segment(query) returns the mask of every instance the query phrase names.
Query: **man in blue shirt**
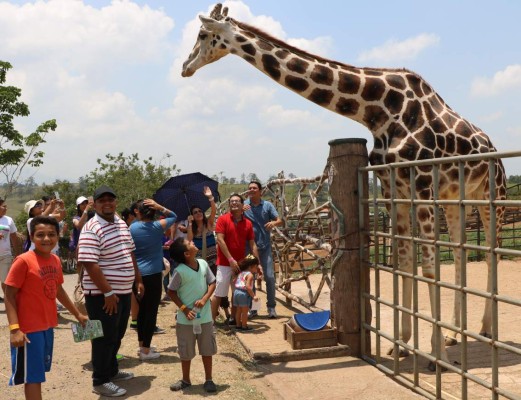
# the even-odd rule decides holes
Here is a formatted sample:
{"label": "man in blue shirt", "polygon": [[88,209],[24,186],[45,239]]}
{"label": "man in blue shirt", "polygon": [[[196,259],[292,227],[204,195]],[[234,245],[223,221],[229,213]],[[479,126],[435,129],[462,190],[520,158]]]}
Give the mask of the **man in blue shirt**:
{"label": "man in blue shirt", "polygon": [[276,318],[277,316],[275,309],[276,304],[275,297],[275,279],[271,245],[270,230],[277,226],[281,226],[283,222],[280,218],[273,204],[268,201],[262,200],[261,196],[262,190],[262,186],[260,182],[256,181],[251,181],[248,186],[249,198],[245,202],[244,211],[244,215],[252,222],[255,236],[255,242],[257,247],[261,265],[263,266],[263,273],[266,284],[268,314],[269,318]]}

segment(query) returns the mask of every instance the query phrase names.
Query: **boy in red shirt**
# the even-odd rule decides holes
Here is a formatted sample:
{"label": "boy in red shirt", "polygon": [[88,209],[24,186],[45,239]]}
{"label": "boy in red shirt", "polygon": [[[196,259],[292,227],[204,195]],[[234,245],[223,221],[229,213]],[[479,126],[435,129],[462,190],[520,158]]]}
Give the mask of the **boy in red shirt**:
{"label": "boy in red shirt", "polygon": [[45,381],[45,372],[50,371],[52,359],[54,333],[53,328],[57,325],[56,298],[68,309],[83,326],[89,318],[80,313],[62,287],[63,281],[61,261],[52,251],[58,242],[59,234],[59,224],[53,217],[40,216],[34,218],[30,223],[31,240],[35,246],[34,250],[24,253],[16,258],[13,263],[5,282],[6,286],[5,301],[6,312],[9,323],[10,333],[12,368],[13,373],[9,381],[10,385],[24,384],[25,399],[42,399],[41,390],[41,383]]}

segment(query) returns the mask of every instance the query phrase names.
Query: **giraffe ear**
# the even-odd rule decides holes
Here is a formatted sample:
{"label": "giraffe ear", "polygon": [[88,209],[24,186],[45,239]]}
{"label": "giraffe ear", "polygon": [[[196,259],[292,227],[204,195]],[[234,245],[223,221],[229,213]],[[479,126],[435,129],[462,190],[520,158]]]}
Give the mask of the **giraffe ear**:
{"label": "giraffe ear", "polygon": [[209,31],[213,32],[217,32],[222,31],[222,27],[220,22],[214,19],[199,15],[199,17],[201,21],[203,26]]}

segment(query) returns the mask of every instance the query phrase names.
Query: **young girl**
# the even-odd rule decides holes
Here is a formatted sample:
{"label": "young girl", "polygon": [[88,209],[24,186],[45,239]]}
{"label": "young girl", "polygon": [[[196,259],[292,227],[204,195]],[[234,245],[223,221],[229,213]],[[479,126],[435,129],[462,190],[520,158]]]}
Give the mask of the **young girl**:
{"label": "young girl", "polygon": [[258,299],[253,291],[254,273],[258,270],[259,261],[257,258],[250,254],[239,262],[240,272],[235,281],[235,287],[233,297],[233,303],[236,307],[236,316],[235,314],[237,330],[248,331],[253,329],[247,325],[249,307],[251,300],[258,301]]}

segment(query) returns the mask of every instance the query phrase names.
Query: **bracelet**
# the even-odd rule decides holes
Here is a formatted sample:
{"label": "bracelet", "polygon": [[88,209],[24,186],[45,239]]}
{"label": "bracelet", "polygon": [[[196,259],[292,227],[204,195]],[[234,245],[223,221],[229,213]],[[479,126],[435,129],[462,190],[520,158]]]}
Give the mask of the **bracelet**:
{"label": "bracelet", "polygon": [[208,197],[209,202],[213,202],[214,201],[214,197],[213,196],[209,198]]}
{"label": "bracelet", "polygon": [[180,308],[181,311],[183,311],[188,307],[184,304],[182,304]]}
{"label": "bracelet", "polygon": [[236,260],[232,257],[229,257],[228,260],[230,263],[230,264],[234,261]]}
{"label": "bracelet", "polygon": [[111,290],[108,292],[104,293],[104,297],[109,297],[113,295],[115,293],[113,292],[115,291]]}
{"label": "bracelet", "polygon": [[166,214],[167,210],[166,207],[163,207],[162,213],[165,214]]}
{"label": "bracelet", "polygon": [[19,324],[13,324],[9,325],[10,332],[11,331],[12,331],[16,330],[20,328]]}

